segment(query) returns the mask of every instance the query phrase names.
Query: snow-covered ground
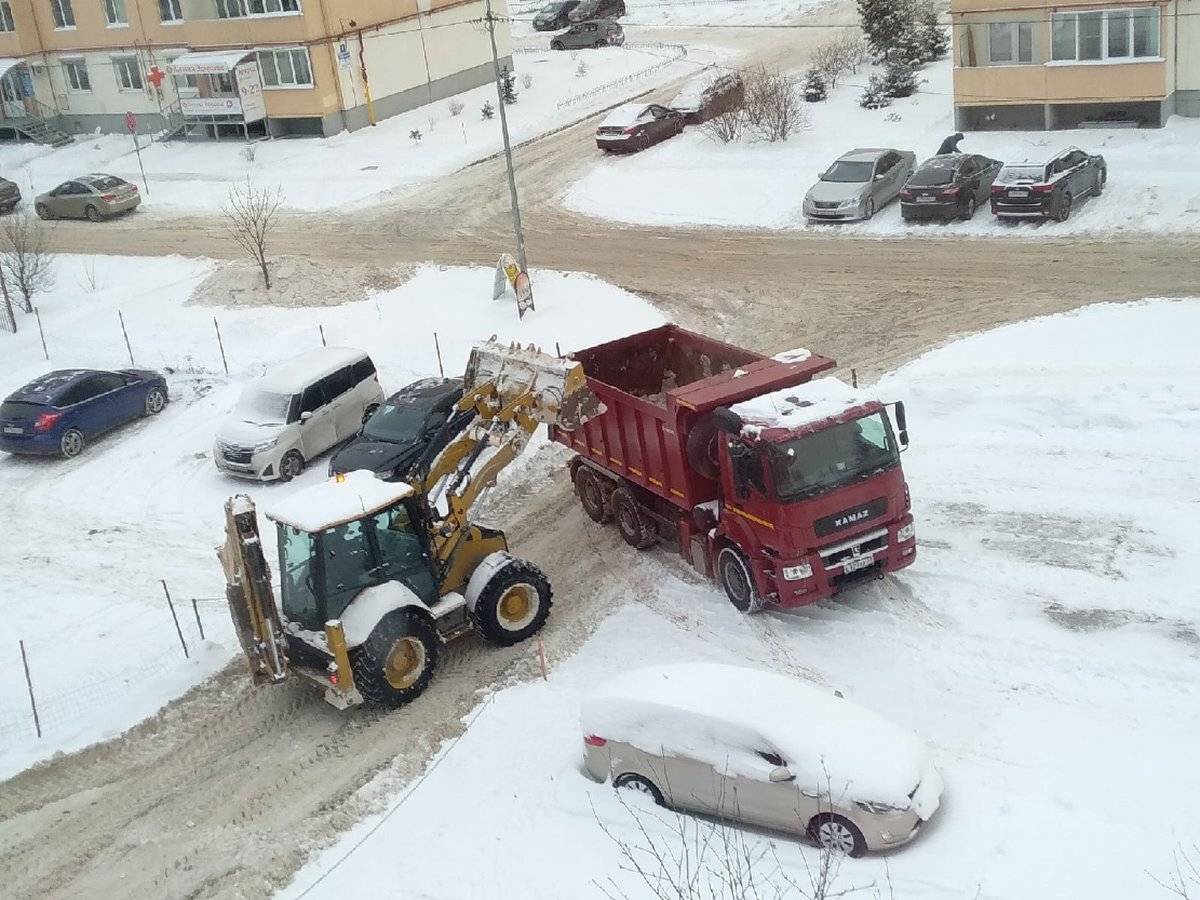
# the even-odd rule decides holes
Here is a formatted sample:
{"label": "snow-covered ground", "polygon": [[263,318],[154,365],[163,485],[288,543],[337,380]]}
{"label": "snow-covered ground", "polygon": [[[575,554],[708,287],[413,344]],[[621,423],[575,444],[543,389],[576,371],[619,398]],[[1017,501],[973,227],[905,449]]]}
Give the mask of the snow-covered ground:
{"label": "snow-covered ground", "polygon": [[1109,179],[1103,196],[1077,204],[1068,223],[1005,225],[996,221],[984,206],[971,221],[927,225],[903,223],[898,203],[891,204],[866,223],[806,225],[801,207],[804,194],[834,159],[854,147],[890,147],[914,151],[919,161],[933,155],[944,137],[954,132],[950,60],[944,60],[920,71],[921,91],[882,110],[863,110],[857,102],[868,75],[849,75],[825,102],[807,105],[810,129],[780,144],[740,142],[723,146],[696,128],[651,149],[628,157],[606,158],[597,151],[594,167],[564,193],[565,206],[588,215],[630,223],[665,225],[697,224],[730,227],[805,228],[823,233],[931,236],[992,235],[1016,236],[1142,232],[1163,233],[1200,230],[1200,174],[1193,149],[1200,139],[1200,120],[1173,117],[1163,129],[1094,129],[1048,132],[968,132],[960,148],[1005,161],[1042,160],[1065,147],[1075,145],[1106,157]]}
{"label": "snow-covered ground", "polygon": [[[465,105],[460,115],[451,116],[448,99],[381,121],[377,126],[328,138],[257,141],[248,146],[241,140],[151,143],[146,135],[140,137],[148,190],[139,212],[218,209],[226,200],[230,186],[250,178],[260,186],[281,185],[286,207],[305,210],[338,209],[367,201],[383,192],[411,187],[501,151],[500,117],[485,120],[480,113],[485,101],[496,104],[495,88],[489,84],[452,98]],[[507,110],[512,141],[524,141],[566,125],[660,83],[694,72],[706,57],[703,50],[665,66],[658,65],[679,55],[671,46],[592,49],[581,54],[545,50],[513,55],[518,101]],[[29,144],[0,144],[0,171],[20,186],[26,201],[69,178],[96,171],[112,173],[144,186],[131,138],[126,135],[84,135],[62,150]],[[423,135],[418,143],[409,136],[415,129]],[[578,74],[580,62],[586,61],[586,72]],[[533,79],[529,88],[523,86],[526,75]],[[580,95],[578,102],[563,103]],[[339,177],[328,177],[335,168]]]}
{"label": "snow-covered ground", "polygon": [[[534,271],[537,309],[519,322],[512,299],[493,302],[491,269],[422,267],[400,288],[337,307],[220,309],[184,303],[213,264],[177,258],[61,257],[54,290],[38,302],[51,361],[45,361],[33,317],[18,313],[22,330],[16,336],[0,333],[0,397],[51,368],[129,366],[117,311],[123,314],[137,365],[167,371],[172,404],[158,417],[128,427],[94,443],[76,461],[0,456],[0,520],[7,526],[0,554],[0,619],[6,623],[0,645],[0,778],[58,750],[77,748],[128,728],[228,660],[236,645],[223,600],[223,579],[212,550],[222,539],[223,501],[234,492],[248,491],[257,498],[287,494],[296,485],[258,486],[226,478],[213,467],[211,448],[217,425],[236,401],[240,387],[270,364],[320,345],[319,325],[330,345],[363,347],[373,355],[387,391],[438,372],[433,334],[437,332],[447,374],[461,373],[472,343],[492,336],[566,350],[662,323],[648,303],[590,276]],[[45,736],[36,738],[22,671],[18,641],[24,639]],[[159,580],[168,583],[192,657],[185,661]],[[327,457],[317,459],[297,483],[313,483],[324,477]],[[231,375],[225,376],[213,323],[214,315],[220,324]],[[190,601],[209,597],[198,605],[209,642],[200,642]]]}
{"label": "snow-covered ground", "polygon": [[[754,664],[815,681],[926,735],[947,782],[942,807],[914,844],[887,858],[894,897],[908,900],[1071,898],[1126,900],[1166,896],[1149,876],[1167,877],[1176,844],[1195,841],[1193,805],[1200,802],[1195,750],[1200,727],[1200,618],[1193,585],[1200,558],[1193,535],[1200,485],[1194,462],[1200,452],[1200,368],[1192,345],[1200,322],[1200,300],[1105,305],[1001,328],[936,349],[884,380],[881,391],[906,399],[913,446],[904,457],[918,524],[920,558],[899,576],[789,615],[742,616],[710,585],[698,583],[664,551],[627,557],[628,606],[614,612],[578,654],[553,669],[548,680],[513,687],[488,697],[420,779],[399,795],[379,799],[387,812],[363,822],[303,869],[283,897],[368,896],[385,884],[402,884],[408,897],[589,898],[612,877],[631,899],[649,895],[621,871],[619,854],[596,820],[624,841],[642,845],[633,817],[609,787],[592,784],[580,772],[579,700],[599,679],[641,663],[704,660]],[[785,871],[804,885],[815,851],[781,835],[753,834],[751,846],[776,852]],[[882,859],[845,860],[837,887],[886,882]],[[629,801],[653,838],[669,846],[669,833],[636,798]],[[446,864],[460,850],[469,854],[469,865]]]}

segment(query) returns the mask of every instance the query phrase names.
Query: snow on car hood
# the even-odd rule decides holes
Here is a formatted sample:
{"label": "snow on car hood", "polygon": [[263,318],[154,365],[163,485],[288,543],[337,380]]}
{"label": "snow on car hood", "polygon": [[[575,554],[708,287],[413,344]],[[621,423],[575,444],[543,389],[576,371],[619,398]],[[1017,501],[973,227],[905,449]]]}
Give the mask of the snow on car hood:
{"label": "snow on car hood", "polygon": [[723,773],[766,781],[773,767],[758,751],[780,753],[801,786],[827,790],[840,801],[868,801],[933,813],[943,786],[924,743],[916,734],[824,689],[774,673],[727,665],[692,663],[648,667],[618,675],[584,700],[581,717],[584,732],[632,745],[648,753],[681,756],[707,763]]}
{"label": "snow on car hood", "polygon": [[225,420],[219,428],[216,436],[218,440],[228,443],[246,446],[253,446],[261,442],[277,438],[286,426],[282,424],[261,424],[248,422],[234,414]]}
{"label": "snow on car hood", "polygon": [[611,110],[599,127],[628,127],[636,124],[638,118],[647,107],[643,104],[624,104]]}
{"label": "snow on car hood", "polygon": [[868,186],[867,182],[831,182],[822,180],[813,185],[807,193],[806,198],[812,201],[829,202],[841,202],[860,199]]}

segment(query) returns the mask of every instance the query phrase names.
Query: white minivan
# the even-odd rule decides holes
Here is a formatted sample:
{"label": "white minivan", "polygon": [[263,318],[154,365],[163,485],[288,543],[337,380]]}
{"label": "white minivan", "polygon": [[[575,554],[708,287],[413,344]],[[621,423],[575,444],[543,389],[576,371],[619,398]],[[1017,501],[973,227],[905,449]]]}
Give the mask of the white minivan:
{"label": "white minivan", "polygon": [[312,459],[357,434],[363,422],[385,398],[372,359],[362,350],[329,347],[311,351],[270,369],[262,378],[245,388],[236,407],[219,429],[214,449],[214,461],[219,469],[232,475],[260,480],[289,480],[297,476]]}

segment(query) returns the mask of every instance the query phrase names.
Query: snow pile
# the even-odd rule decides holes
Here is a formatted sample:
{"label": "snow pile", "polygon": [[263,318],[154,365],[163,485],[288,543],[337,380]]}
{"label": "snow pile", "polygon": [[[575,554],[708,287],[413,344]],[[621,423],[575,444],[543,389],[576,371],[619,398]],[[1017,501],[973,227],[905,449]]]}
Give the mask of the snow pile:
{"label": "snow pile", "polygon": [[1194,165],[1195,147],[1200,141],[1200,120],[1172,117],[1163,129],[1096,129],[1047,132],[980,131],[968,133],[959,149],[1008,162],[1043,161],[1072,144],[1106,157],[1108,180],[1103,194],[1077,203],[1067,223],[1029,221],[1015,226],[998,222],[983,203],[972,220],[940,224],[903,223],[898,202],[890,203],[867,222],[807,224],[802,213],[803,196],[829,164],[852,147],[888,147],[915,152],[918,164],[936,153],[943,136],[955,133],[951,60],[947,59],[920,70],[921,90],[883,110],[862,110],[857,101],[870,72],[864,70],[840,83],[825,102],[805,104],[811,126],[803,135],[783,143],[718,143],[696,128],[626,160],[598,160],[564,194],[564,206],[582,213],[615,221],[653,225],[704,225],[741,228],[805,229],[831,234],[942,236],[997,235],[1017,238],[1044,235],[1138,232],[1171,233],[1200,230],[1200,170]]}
{"label": "snow pile", "polygon": [[744,431],[755,433],[765,428],[797,429],[840,416],[852,409],[872,401],[870,396],[853,389],[834,377],[822,377],[794,387],[786,388],[734,404],[730,409],[748,423]]}
{"label": "snow pile", "polygon": [[[584,900],[614,877],[618,892],[640,900],[648,891],[621,872],[621,852],[596,823],[638,848],[646,839],[609,784],[595,785],[581,773],[580,703],[598,684],[640,665],[710,661],[771,669],[880,712],[926,737],[949,786],[946,802],[911,845],[896,854],[843,861],[833,890],[888,882],[904,900],[1071,898],[1125,900],[1160,896],[1149,876],[1168,877],[1175,848],[1195,841],[1193,808],[1200,802],[1195,746],[1200,727],[1200,622],[1193,573],[1200,570],[1194,531],[1200,445],[1200,366],[1193,345],[1200,322],[1200,301],[1158,301],[1092,308],[997,329],[936,349],[888,378],[887,389],[905,399],[914,442],[904,457],[921,547],[917,562],[904,572],[793,613],[744,616],[714,587],[696,582],[669,553],[632,554],[612,529],[594,529],[597,553],[611,560],[631,602],[604,622],[577,655],[551,668],[550,677],[498,692],[477,712],[460,741],[445,744],[428,772],[386,819],[368,818],[305,868],[281,897],[314,900],[371,895],[382,884],[401,882],[412,896]],[[750,852],[763,852],[802,884],[818,863],[815,851],[798,840],[750,829]],[[675,821],[633,795],[628,802],[651,838],[678,852]],[[472,846],[487,865],[446,867],[445,847]],[[505,766],[489,765],[502,747]]]}
{"label": "snow pile", "polygon": [[196,288],[188,302],[202,305],[226,307],[235,306],[275,306],[279,307],[332,306],[365,299],[373,295],[396,288],[411,276],[411,269],[401,269],[362,264],[332,266],[304,257],[281,256],[270,259],[271,289],[264,287],[261,270],[254,261],[241,259],[221,263]]}
{"label": "snow pile", "polygon": [[649,754],[682,757],[710,764],[717,772],[766,782],[775,766],[762,757],[763,752],[781,755],[800,787],[823,790],[828,787],[838,802],[858,800],[908,808],[909,798],[931,764],[928,751],[916,735],[859,706],[803,682],[771,672],[708,662],[654,666],[627,672],[606,683],[583,701],[581,719],[584,733],[632,745]]}
{"label": "snow pile", "polygon": [[315,532],[351,521],[385,508],[413,494],[413,488],[405,482],[386,482],[376,477],[371,471],[359,470],[334,477],[295,492],[268,507],[265,512],[269,518],[302,531]]}

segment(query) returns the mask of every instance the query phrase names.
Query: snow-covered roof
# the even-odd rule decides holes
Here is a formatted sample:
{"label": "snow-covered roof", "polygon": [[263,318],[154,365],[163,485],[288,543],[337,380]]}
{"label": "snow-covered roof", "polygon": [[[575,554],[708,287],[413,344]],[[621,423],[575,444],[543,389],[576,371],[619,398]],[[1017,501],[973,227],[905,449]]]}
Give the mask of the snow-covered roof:
{"label": "snow-covered roof", "polygon": [[875,161],[884,154],[890,152],[895,152],[888,148],[856,148],[842,155],[839,159],[846,161]]}
{"label": "snow-covered roof", "polygon": [[640,115],[647,109],[648,104],[624,104],[611,110],[599,127],[627,127],[635,124]]}
{"label": "snow-covered roof", "polygon": [[414,493],[413,488],[404,482],[384,482],[369,471],[357,470],[295,492],[265,511],[268,518],[307,532],[316,532],[362,518],[384,509]]}
{"label": "snow-covered roof", "polygon": [[934,804],[941,787],[927,748],[917,735],[825,689],[775,673],[735,666],[709,663],[663,664],[622,673],[583,700],[581,723],[585,733],[633,745],[647,753],[687,757],[712,765],[720,772],[765,781],[774,767],[760,752],[779,754],[796,777],[797,786],[830,788],[835,799],[876,801],[907,808],[910,794],[926,778],[935,780]]}
{"label": "snow-covered roof", "polygon": [[737,403],[729,408],[741,417],[751,431],[769,428],[795,429],[840,415],[850,409],[871,402],[874,398],[853,389],[834,377],[822,377],[794,387],[787,388]]}
{"label": "snow-covered roof", "polygon": [[281,394],[294,393],[304,389],[313,382],[368,356],[365,351],[347,348],[326,347],[307,352],[271,368],[254,386],[265,391]]}

